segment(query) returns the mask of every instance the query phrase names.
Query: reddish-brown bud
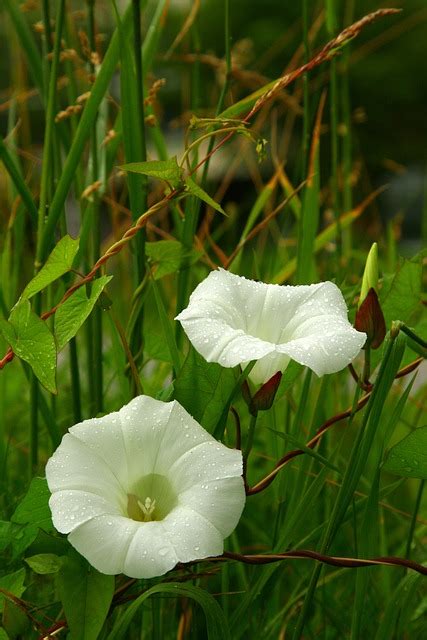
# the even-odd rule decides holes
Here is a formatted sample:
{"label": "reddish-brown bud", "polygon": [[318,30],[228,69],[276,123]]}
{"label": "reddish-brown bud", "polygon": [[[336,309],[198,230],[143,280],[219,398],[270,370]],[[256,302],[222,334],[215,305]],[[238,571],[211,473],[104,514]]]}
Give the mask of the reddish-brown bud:
{"label": "reddish-brown bud", "polygon": [[283,374],[280,371],[275,374],[266,382],[259,389],[254,396],[251,396],[249,386],[246,381],[242,387],[242,395],[249,408],[250,413],[255,416],[260,411],[267,410],[271,408]]}
{"label": "reddish-brown bud", "polygon": [[366,346],[376,349],[381,345],[385,337],[386,331],[385,319],[375,289],[370,288],[364,300],[357,311],[354,325],[357,330],[367,334],[367,339]]}

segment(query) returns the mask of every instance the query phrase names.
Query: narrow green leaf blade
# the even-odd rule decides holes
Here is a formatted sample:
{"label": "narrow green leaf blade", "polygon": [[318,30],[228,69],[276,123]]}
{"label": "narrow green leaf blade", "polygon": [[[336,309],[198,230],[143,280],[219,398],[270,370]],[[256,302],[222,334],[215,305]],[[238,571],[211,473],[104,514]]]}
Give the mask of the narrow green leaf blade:
{"label": "narrow green leaf blade", "polygon": [[3,163],[16,189],[20,195],[24,204],[28,211],[34,223],[37,223],[37,218],[38,212],[31,193],[29,190],[20,173],[14,159],[8,149],[1,136],[0,137],[0,159]]}
{"label": "narrow green leaf blade", "polygon": [[90,295],[87,295],[86,288],[82,286],[59,307],[55,315],[55,335],[59,351],[74,337],[93,309],[95,304],[102,292],[104,288],[112,278],[112,276],[102,276],[93,282]]}
{"label": "narrow green leaf blade", "polygon": [[230,640],[230,633],[224,613],[214,598],[207,592],[196,586],[180,584],[181,583],[166,583],[156,585],[139,596],[133,603],[129,605],[122,617],[118,620],[112,631],[107,638],[107,640],[121,640],[129,637],[126,633],[129,626],[138,609],[150,596],[161,593],[166,594],[193,599],[201,606],[205,615],[207,628],[208,640]]}
{"label": "narrow green leaf blade", "polygon": [[28,299],[46,287],[54,281],[69,271],[72,267],[73,261],[79,247],[79,238],[74,239],[67,235],[58,242],[49,256],[46,262],[37,274],[26,286],[21,296],[21,300]]}
{"label": "narrow green leaf blade", "polygon": [[28,300],[23,300],[14,307],[8,321],[0,318],[0,329],[5,339],[12,348],[15,354],[30,365],[34,373],[44,387],[52,393],[56,393],[56,347],[55,340],[46,323],[32,311]]}

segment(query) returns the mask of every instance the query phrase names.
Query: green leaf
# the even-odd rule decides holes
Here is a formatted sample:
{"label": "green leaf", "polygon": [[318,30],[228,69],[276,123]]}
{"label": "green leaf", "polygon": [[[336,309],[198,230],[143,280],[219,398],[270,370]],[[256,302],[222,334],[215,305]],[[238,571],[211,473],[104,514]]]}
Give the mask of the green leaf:
{"label": "green leaf", "polygon": [[167,343],[172,363],[176,373],[178,373],[181,367],[181,358],[177,346],[173,329],[166,310],[161,293],[159,290],[159,286],[153,279],[150,286],[152,286],[159,319],[163,332],[163,338]]}
{"label": "green leaf", "polygon": [[92,282],[89,298],[85,286],[81,287],[64,302],[58,309],[55,315],[55,335],[59,351],[67,344],[70,339],[74,337],[84,322],[90,314],[95,304],[102,292],[104,288],[112,278],[112,276],[103,276]]}
{"label": "green leaf", "polygon": [[147,329],[144,334],[144,349],[148,357],[166,362],[172,363],[169,347],[164,337],[164,331],[158,317],[158,313],[155,300],[153,287],[149,286],[144,303],[144,322]]}
{"label": "green leaf", "polygon": [[34,572],[41,575],[58,573],[57,572],[61,569],[63,562],[62,558],[54,554],[46,553],[48,554],[40,554],[25,558],[25,561]]}
{"label": "green leaf", "polygon": [[21,596],[25,589],[24,583],[25,577],[25,570],[26,569],[22,568],[17,571],[13,573],[7,575],[0,578],[0,613],[3,609],[6,597],[2,592],[2,590],[6,591],[18,597]]}
{"label": "green leaf", "polygon": [[34,373],[44,387],[52,393],[56,393],[56,347],[55,340],[46,323],[32,311],[28,300],[23,300],[13,308],[8,321],[0,318],[0,329],[5,339],[12,348],[15,354],[30,365]]}
{"label": "green leaf", "polygon": [[232,369],[224,368],[215,363],[209,363],[191,347],[188,355],[175,382],[175,397],[194,418],[207,430],[211,433],[222,414],[224,407],[235,384],[235,377]]}
{"label": "green leaf", "polygon": [[176,583],[165,583],[156,585],[143,593],[133,602],[127,608],[123,615],[119,618],[110,634],[108,635],[107,640],[117,640],[126,639],[130,637],[127,633],[128,628],[139,607],[151,596],[159,593],[173,595],[176,597],[181,597],[190,598],[196,601],[202,608],[206,618],[207,636],[209,640],[230,640],[230,634],[226,618],[222,610],[214,598],[207,592],[198,587]]}
{"label": "green leaf", "polygon": [[173,240],[162,240],[155,242],[148,242],[145,244],[146,254],[152,262],[156,268],[153,271],[153,276],[156,281],[167,275],[176,272],[179,268],[182,260],[185,259],[189,265],[196,263],[201,253],[192,249],[185,249],[180,242]]}
{"label": "green leaf", "polygon": [[67,234],[56,245],[44,265],[34,278],[27,284],[21,296],[21,300],[28,299],[46,287],[54,281],[69,271],[72,267],[73,261],[79,247],[79,238],[73,239]]}
{"label": "green leaf", "polygon": [[114,592],[115,580],[114,576],[101,574],[92,567],[80,556],[73,551],[68,557],[64,558],[64,564],[58,576],[58,583],[60,595],[70,632],[68,640],[96,640],[103,626],[108,613]]}
{"label": "green leaf", "polygon": [[129,163],[119,166],[122,170],[154,177],[165,181],[174,187],[178,187],[182,182],[182,168],[178,165],[176,157],[173,157],[164,161],[163,160]]}
{"label": "green leaf", "polygon": [[16,530],[16,526],[12,523],[8,521],[0,521],[0,552],[4,551],[9,545],[13,540]]}
{"label": "green leaf", "polygon": [[427,479],[427,425],[416,429],[390,449],[383,467],[384,470],[391,472],[404,477],[410,477],[422,479]]}
{"label": "green leaf", "polygon": [[390,287],[381,297],[381,305],[386,322],[387,329],[390,329],[391,321],[398,320],[410,325],[410,320],[417,308],[421,308],[421,288],[422,266],[420,258],[415,258],[411,260],[404,260],[394,277]]}
{"label": "green leaf", "polygon": [[220,205],[214,200],[198,185],[189,177],[186,177],[185,180],[186,187],[186,191],[197,197],[222,214],[227,215]]}
{"label": "green leaf", "polygon": [[39,529],[41,529],[48,533],[54,532],[54,528],[52,523],[51,514],[48,503],[50,497],[50,493],[45,478],[34,477],[31,483],[28,492],[20,502],[11,518],[12,523],[22,525],[21,529],[15,533],[13,541],[14,557],[17,557],[21,553],[34,541],[37,536]]}

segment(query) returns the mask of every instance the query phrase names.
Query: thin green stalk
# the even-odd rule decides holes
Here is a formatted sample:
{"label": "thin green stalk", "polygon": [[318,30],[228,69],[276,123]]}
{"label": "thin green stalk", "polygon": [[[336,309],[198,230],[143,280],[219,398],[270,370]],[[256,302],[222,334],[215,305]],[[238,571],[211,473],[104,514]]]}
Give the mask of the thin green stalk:
{"label": "thin green stalk", "polygon": [[3,0],[3,3],[11,19],[14,28],[19,38],[22,48],[25,52],[29,71],[33,81],[39,91],[42,102],[44,100],[44,82],[42,64],[40,60],[40,54],[33,35],[22,11],[19,3],[15,0]]}
{"label": "thin green stalk", "polygon": [[[303,76],[303,121],[302,168],[302,179],[305,179],[307,174],[309,148],[310,142],[310,113],[309,90],[309,77],[307,72]],[[310,51],[308,34],[309,30],[308,17],[308,0],[303,0],[302,5],[303,40],[304,50],[304,65],[310,60]]]}
{"label": "thin green stalk", "polygon": [[[133,16],[134,53],[136,77],[136,89],[137,103],[136,108],[139,115],[139,130],[134,132],[134,135],[139,135],[140,139],[139,144],[141,155],[140,161],[146,161],[146,145],[145,122],[144,95],[144,88],[143,84],[144,78],[142,57],[143,53],[141,33],[141,15],[140,0],[132,0]],[[145,270],[145,230],[142,230],[135,242],[135,262],[137,278],[137,285],[141,282],[144,276]],[[141,208],[143,212],[147,209],[147,188],[148,184],[145,176],[142,175],[140,189],[142,190],[141,201]],[[132,211],[133,220],[135,220],[140,216],[140,211]]]}
{"label": "thin green stalk", "polygon": [[226,402],[222,413],[214,430],[213,435],[217,440],[221,440],[224,434],[228,415],[232,403],[240,392],[242,385],[247,378],[250,372],[257,362],[255,360],[248,363],[237,379],[235,385],[229,395]]}
{"label": "thin green stalk", "polygon": [[[343,172],[343,210],[346,212],[352,210],[353,206],[352,181],[352,141],[351,112],[348,65],[350,54],[349,47],[345,49],[344,58],[345,70],[342,77],[341,87],[342,95],[342,117],[344,128],[344,132],[342,144]],[[352,227],[348,227],[342,230],[342,243],[343,255],[347,258],[350,254],[352,246]]]}
{"label": "thin green stalk", "polygon": [[411,548],[414,536],[415,529],[420,507],[426,482],[424,479],[420,481],[418,488],[415,505],[411,520],[408,536],[406,543],[405,557],[409,560],[411,553]]}
{"label": "thin green stalk", "polygon": [[36,472],[38,464],[38,433],[39,429],[38,420],[38,412],[39,396],[40,390],[38,381],[35,375],[31,371],[30,376],[30,436],[29,447],[30,451],[29,470],[29,480],[31,481]]}
{"label": "thin green stalk", "polygon": [[[340,202],[338,181],[339,161],[338,120],[339,116],[338,85],[337,66],[335,58],[330,61],[330,115],[331,137],[331,185],[332,205],[336,223],[337,224],[336,245],[338,264],[341,264],[342,240],[341,234],[340,213],[341,209]],[[336,35],[337,23],[335,0],[326,0],[326,20],[329,34],[332,38]]]}
{"label": "thin green stalk", "polygon": [[[185,209],[185,215],[180,239],[183,246],[183,256],[178,275],[177,292],[176,315],[180,312],[186,304],[189,293],[190,275],[190,262],[188,258],[188,250],[192,248],[194,235],[197,229],[200,206],[200,200],[193,196],[187,199]],[[198,60],[192,65],[191,74],[191,110],[197,113],[200,103],[200,84],[201,80],[200,69],[200,64]],[[192,26],[192,31],[193,47],[196,53],[200,52],[200,40],[197,19]],[[180,323],[176,323],[176,339],[179,347],[182,341],[183,335],[183,331]],[[197,153],[193,161],[193,167],[197,165]]]}
{"label": "thin green stalk", "polygon": [[[56,97],[56,86],[58,74],[62,32],[65,9],[65,0],[58,0],[57,7],[55,38],[47,99],[45,120],[46,120],[40,194],[38,214],[35,272],[39,270],[43,261],[42,244],[45,216],[47,209],[49,191],[52,179],[52,171],[54,152],[54,124]],[[31,478],[38,467],[38,432],[39,428],[38,419],[40,390],[38,381],[35,375],[31,372],[30,398],[31,402],[30,417],[30,449],[29,472]],[[41,294],[36,294],[34,301],[34,309],[38,315],[41,311]]]}
{"label": "thin green stalk", "polygon": [[[70,187],[74,179],[75,173],[86,143],[91,134],[93,125],[100,105],[108,88],[119,58],[119,49],[118,34],[116,29],[111,39],[108,49],[94,83],[91,92],[81,116],[77,130],[64,165],[62,173],[50,206],[48,215],[45,223],[41,249],[41,254],[45,256],[50,246],[51,239],[62,211]],[[131,17],[130,7],[123,17],[122,21],[124,26],[129,24]]]}
{"label": "thin green stalk", "polygon": [[[89,372],[93,379],[93,410],[97,413],[102,412],[103,408],[103,354],[102,331],[102,309],[97,305],[88,322],[88,327],[89,348],[93,349],[92,368]],[[90,261],[93,265],[100,257],[101,247],[101,228],[99,198],[96,190],[91,196],[91,200],[84,215],[92,217],[92,248]],[[99,178],[98,138],[97,131],[97,117],[95,116],[91,134],[91,153],[90,157],[91,163],[91,180],[94,184]],[[87,0],[88,8],[88,35],[91,52],[96,52],[95,7],[95,0]],[[90,71],[93,77],[96,73],[96,67],[90,60]]]}
{"label": "thin green stalk", "polygon": [[46,126],[44,140],[44,148],[41,181],[39,206],[38,215],[37,240],[36,257],[36,269],[40,268],[44,258],[45,244],[47,250],[53,239],[50,235],[43,244],[47,230],[44,224],[47,211],[47,201],[53,154],[53,144],[55,109],[56,97],[56,86],[58,74],[62,32],[64,20],[65,6],[65,0],[58,0],[57,9],[55,38],[50,76],[45,120]]}
{"label": "thin green stalk", "polygon": [[[377,379],[365,411],[350,457],[328,524],[324,531],[320,547],[321,554],[327,552],[344,517],[351,501],[367,460],[381,415],[385,400],[392,385],[402,357],[405,346],[405,338],[393,332],[388,341]],[[301,609],[292,638],[296,640],[300,638],[306,622],[322,567],[317,565],[313,570],[308,589],[306,598]]]}
{"label": "thin green stalk", "polygon": [[250,453],[252,449],[254,440],[255,430],[258,415],[258,411],[255,415],[251,415],[250,422],[248,430],[246,445],[244,452],[244,460],[247,461]]}
{"label": "thin green stalk", "polygon": [[[224,0],[224,16],[225,70],[225,80],[219,98],[216,110],[217,117],[223,111],[225,100],[229,87],[232,67],[231,64],[231,41],[230,18],[230,0]],[[193,239],[197,227],[201,204],[200,200],[196,198],[189,198],[186,210],[186,216],[182,232],[179,237],[185,248],[192,247]],[[185,258],[179,272],[178,281],[176,313],[178,314],[185,305],[188,293],[189,277],[189,266]],[[195,95],[192,96],[193,100],[192,108],[196,109],[198,105],[200,78],[199,79],[200,69],[199,64],[194,64],[193,75],[193,88]],[[209,166],[209,158],[204,165],[201,182],[202,188],[206,188],[207,177]],[[179,345],[182,338],[182,329],[177,322],[176,329],[176,336]],[[194,30],[195,48],[199,50],[200,46],[197,30]],[[213,136],[209,142],[207,155],[209,155],[213,148],[215,140]]]}
{"label": "thin green stalk", "polygon": [[2,137],[0,137],[0,159],[3,163],[5,168],[9,175],[24,204],[27,209],[32,221],[37,223],[38,217],[38,212],[31,193],[23,179],[17,166]]}
{"label": "thin green stalk", "polygon": [[73,407],[73,415],[75,424],[82,421],[80,389],[80,378],[76,339],[72,338],[69,343],[70,368],[71,380],[71,387]]}

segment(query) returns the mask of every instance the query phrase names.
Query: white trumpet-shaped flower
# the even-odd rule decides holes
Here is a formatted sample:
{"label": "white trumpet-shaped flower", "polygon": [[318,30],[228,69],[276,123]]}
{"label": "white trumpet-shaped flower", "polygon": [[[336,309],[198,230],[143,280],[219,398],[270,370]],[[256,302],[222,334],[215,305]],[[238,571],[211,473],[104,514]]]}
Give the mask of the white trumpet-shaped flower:
{"label": "white trumpet-shaped flower", "polygon": [[230,449],[218,442],[197,423],[177,401],[166,403],[140,395],[118,411],[100,418],[87,420],[72,427],[48,462],[46,469],[47,482],[52,495],[49,502],[54,525],[59,532],[68,534],[69,541],[96,569],[105,574],[123,573],[131,577],[146,578],[162,575],[179,563],[220,555],[223,551],[223,540],[234,530],[241,515],[245,501],[241,451]]}
{"label": "white trumpet-shaped flower", "polygon": [[355,358],[366,341],[366,334],[355,330],[348,321],[346,304],[338,287],[331,282],[308,285],[288,286],[269,284],[253,281],[221,269],[210,273],[208,277],[197,286],[190,298],[189,305],[177,317],[194,347],[208,362],[216,362],[225,367],[243,366],[253,360],[258,360],[248,376],[256,384],[263,383],[279,371],[284,371],[291,359],[309,367],[319,376],[341,370]]}

